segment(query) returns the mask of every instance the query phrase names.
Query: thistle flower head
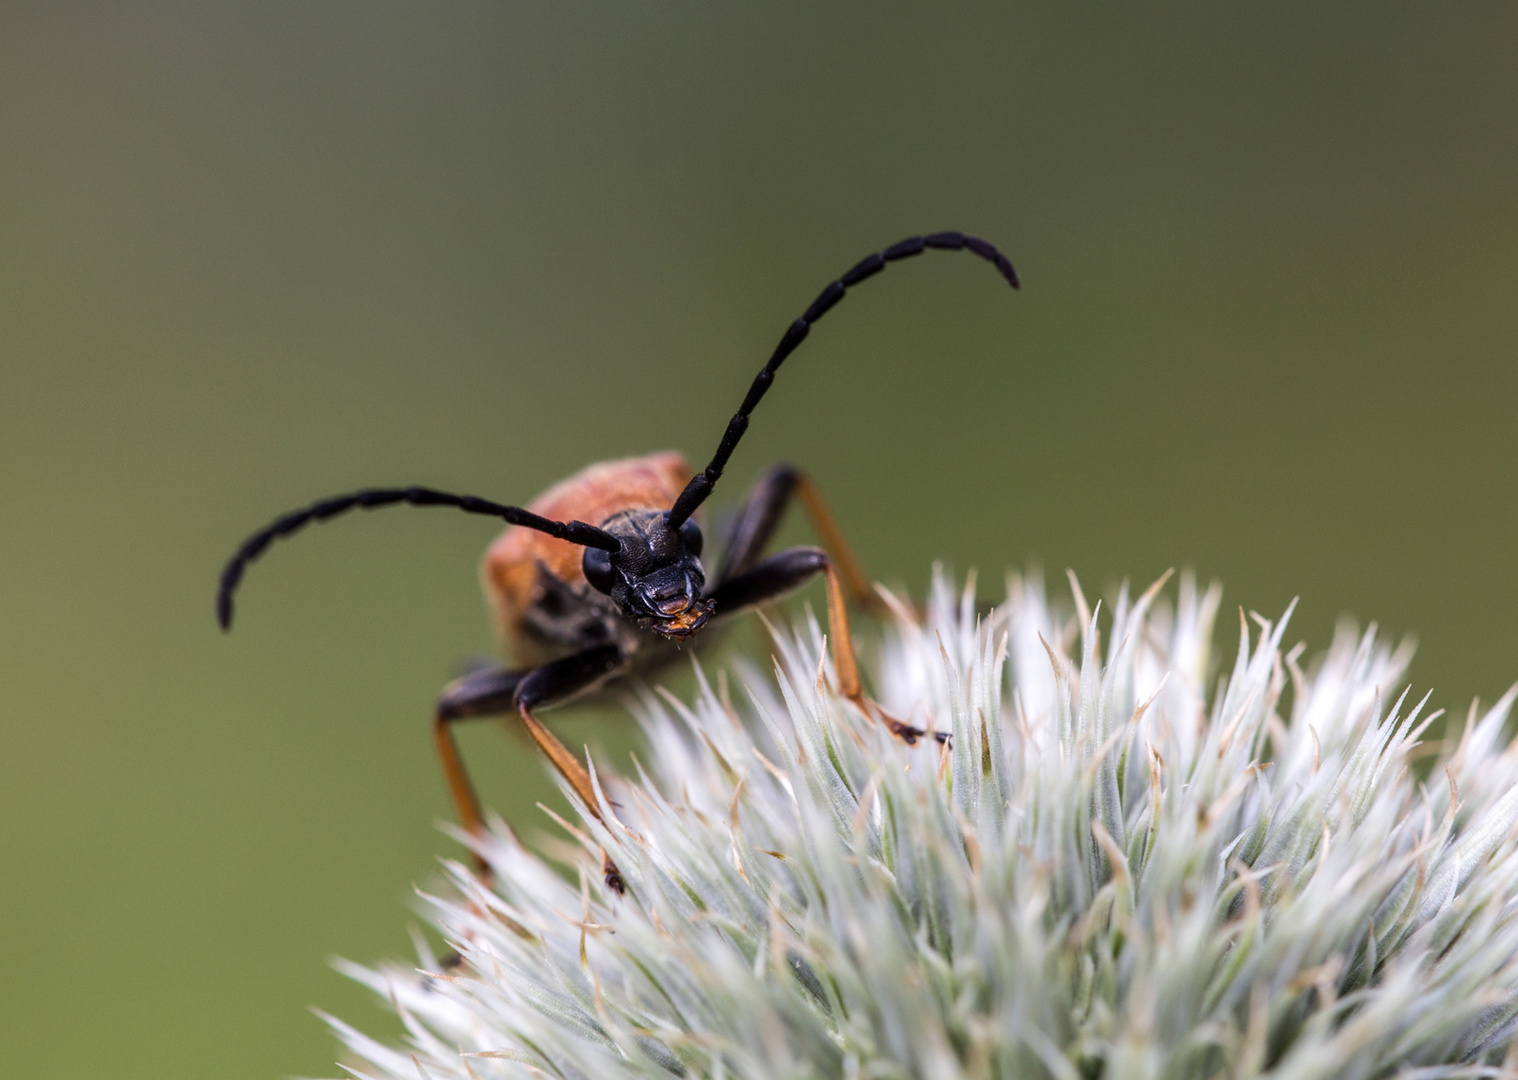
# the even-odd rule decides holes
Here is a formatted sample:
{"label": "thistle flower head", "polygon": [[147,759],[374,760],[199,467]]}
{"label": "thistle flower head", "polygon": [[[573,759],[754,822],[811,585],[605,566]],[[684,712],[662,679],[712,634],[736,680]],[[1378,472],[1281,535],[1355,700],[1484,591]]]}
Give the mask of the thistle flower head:
{"label": "thistle flower head", "polygon": [[[1328,651],[1304,669],[1301,647],[1282,652],[1287,619],[1241,618],[1237,654],[1215,666],[1210,650],[1220,593],[1183,578],[1173,605],[1155,588],[1101,612],[1054,613],[1037,578],[1011,580],[1008,601],[985,618],[939,574],[924,619],[902,612],[879,647],[872,682],[887,711],[950,736],[906,745],[834,692],[817,621],[777,635],[776,673],[743,670],[741,694],[701,677],[693,701],[649,693],[637,705],[649,752],[629,779],[602,777],[604,825],[582,807],[576,830],[586,852],[576,874],[551,865],[499,824],[480,847],[498,876],[487,890],[460,864],[448,864],[451,885],[425,903],[463,962],[448,970],[420,943],[420,969],[344,967],[396,1004],[410,1045],[389,1048],[334,1020],[358,1075],[382,1077],[932,1077],[1455,1077],[1515,1075],[1506,1050],[1518,1024],[1518,746],[1501,740],[1514,691],[1435,747],[1419,741],[1437,715],[1398,687],[1411,652],[1342,626]],[[627,891],[619,897],[599,880],[602,848],[619,866]]]}

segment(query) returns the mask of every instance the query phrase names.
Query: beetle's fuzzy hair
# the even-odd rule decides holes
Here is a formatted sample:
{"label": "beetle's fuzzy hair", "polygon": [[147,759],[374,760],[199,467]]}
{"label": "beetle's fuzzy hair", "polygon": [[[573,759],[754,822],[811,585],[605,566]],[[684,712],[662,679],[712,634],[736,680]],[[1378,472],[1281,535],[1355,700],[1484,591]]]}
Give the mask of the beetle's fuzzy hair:
{"label": "beetle's fuzzy hair", "polygon": [[[984,620],[938,576],[924,622],[904,618],[888,630],[873,671],[881,700],[893,713],[952,731],[951,747],[903,746],[832,691],[817,622],[778,636],[777,676],[746,670],[743,694],[701,680],[693,702],[649,695],[637,708],[649,738],[648,771],[615,786],[610,829],[581,813],[588,854],[574,881],[498,827],[482,848],[500,883],[486,892],[461,864],[447,864],[452,884],[427,900],[432,917],[466,961],[450,975],[343,965],[401,1010],[408,1046],[390,1048],[333,1019],[356,1075],[383,1077],[935,1077],[1457,1077],[1516,1075],[1508,1045],[1518,1024],[1518,748],[1501,737],[1514,694],[1454,725],[1444,744],[1419,743],[1435,713],[1397,688],[1411,652],[1343,625],[1326,653],[1303,668],[1301,647],[1282,651],[1287,619],[1241,618],[1237,654],[1214,666],[1210,642],[1220,594],[1182,577],[1177,601],[1121,593],[1108,614],[1052,612],[1038,578],[1012,579],[1008,602]],[[629,890],[620,898],[599,883],[599,846],[616,860]],[[441,973],[441,961],[420,945],[420,968]]]}

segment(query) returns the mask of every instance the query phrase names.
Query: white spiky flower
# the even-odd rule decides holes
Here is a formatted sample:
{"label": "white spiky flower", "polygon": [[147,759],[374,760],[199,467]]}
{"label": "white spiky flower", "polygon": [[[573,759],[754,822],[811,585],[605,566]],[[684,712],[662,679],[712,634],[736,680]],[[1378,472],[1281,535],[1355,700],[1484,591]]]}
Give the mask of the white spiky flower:
{"label": "white spiky flower", "polygon": [[[400,1009],[409,1046],[391,1049],[334,1020],[357,1075],[400,1078],[837,1077],[1461,1077],[1518,1075],[1507,1047],[1518,1024],[1518,747],[1500,736],[1517,688],[1442,743],[1420,749],[1419,737],[1436,716],[1396,691],[1411,652],[1342,626],[1329,650],[1303,671],[1300,648],[1280,649],[1287,618],[1243,620],[1236,659],[1209,694],[1211,628],[1221,595],[1183,579],[1173,608],[1152,588],[1133,603],[1124,589],[1109,617],[1089,613],[1077,587],[1074,618],[1055,616],[1037,579],[1012,579],[1008,603],[977,621],[970,587],[958,601],[940,575],[921,625],[903,613],[881,644],[872,682],[887,709],[953,736],[906,747],[835,694],[816,621],[778,638],[777,676],[746,670],[738,701],[701,678],[693,702],[649,695],[637,709],[649,740],[649,772],[609,782],[608,828],[580,808],[586,857],[575,881],[499,826],[481,847],[499,879],[488,891],[457,863],[429,912],[464,961],[449,972],[420,944],[421,969],[346,967]],[[623,872],[626,896],[610,893],[597,874],[603,846]]]}

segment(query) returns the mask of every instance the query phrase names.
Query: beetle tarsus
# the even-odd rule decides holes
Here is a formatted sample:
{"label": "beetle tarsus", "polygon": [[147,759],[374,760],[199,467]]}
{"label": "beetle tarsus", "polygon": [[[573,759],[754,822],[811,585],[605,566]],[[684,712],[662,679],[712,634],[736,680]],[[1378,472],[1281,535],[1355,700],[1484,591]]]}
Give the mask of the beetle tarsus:
{"label": "beetle tarsus", "polygon": [[603,879],[606,885],[619,896],[625,895],[626,891],[625,881],[619,869],[609,856],[603,855],[603,864],[602,869]]}

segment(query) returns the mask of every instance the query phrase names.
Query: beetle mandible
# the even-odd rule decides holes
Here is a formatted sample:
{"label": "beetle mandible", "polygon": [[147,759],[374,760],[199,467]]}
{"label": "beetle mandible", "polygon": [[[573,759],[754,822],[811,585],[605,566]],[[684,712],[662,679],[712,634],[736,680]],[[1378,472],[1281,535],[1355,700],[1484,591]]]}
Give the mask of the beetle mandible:
{"label": "beetle mandible", "polygon": [[[591,813],[601,815],[589,773],[576,757],[538,720],[536,713],[598,691],[631,672],[657,666],[707,624],[782,597],[819,574],[824,576],[833,665],[841,694],[910,743],[925,733],[887,715],[863,694],[849,629],[846,598],[868,609],[880,604],[811,478],[786,463],[766,471],[746,495],[728,530],[722,561],[709,583],[702,561],[703,535],[694,514],[711,494],[781,364],[807,336],[812,326],[852,288],[894,262],[932,250],[966,250],[991,263],[1015,290],[1020,281],[1009,259],[987,240],[952,231],[909,238],[863,259],[827,287],[788,328],[732,417],[708,466],[693,475],[682,455],[673,451],[592,465],[539,496],[525,508],[419,487],[370,489],[321,500],[280,517],[245,540],[222,572],[215,604],[219,623],[230,629],[234,595],[247,567],[274,541],[357,508],[444,506],[502,519],[510,524],[484,555],[483,579],[500,633],[522,667],[491,667],[450,682],[439,698],[432,724],[436,748],[460,825],[472,835],[484,831],[483,816],[451,729],[458,720],[514,713]],[[823,545],[795,547],[764,557],[764,550],[791,499],[799,499]],[[608,860],[604,868],[609,885],[621,891],[620,875]],[[482,878],[489,868],[476,856]]]}

